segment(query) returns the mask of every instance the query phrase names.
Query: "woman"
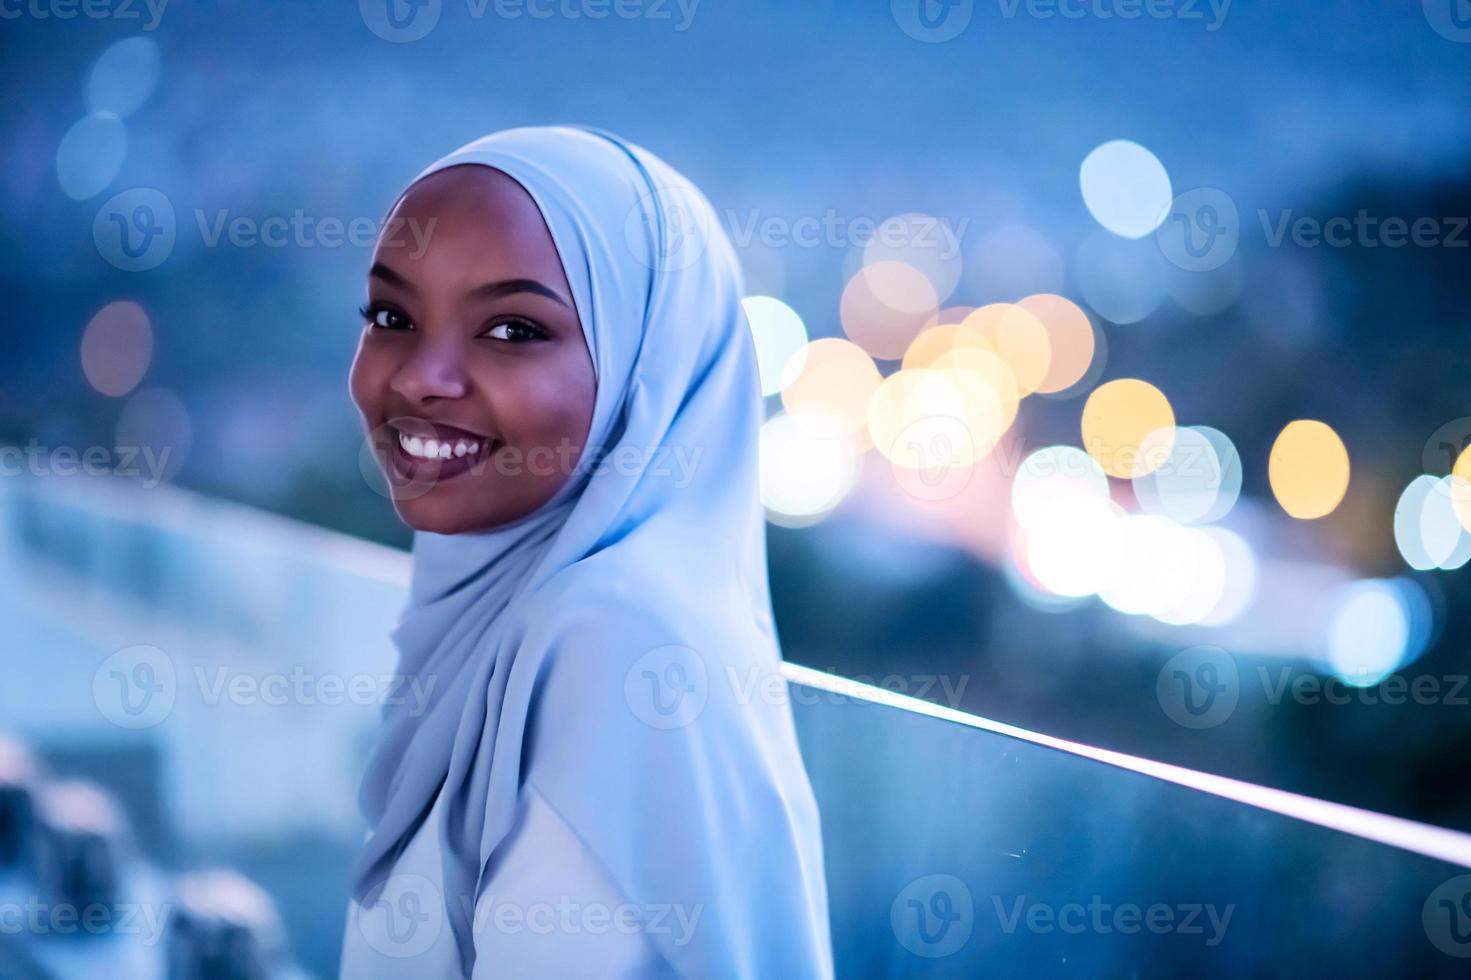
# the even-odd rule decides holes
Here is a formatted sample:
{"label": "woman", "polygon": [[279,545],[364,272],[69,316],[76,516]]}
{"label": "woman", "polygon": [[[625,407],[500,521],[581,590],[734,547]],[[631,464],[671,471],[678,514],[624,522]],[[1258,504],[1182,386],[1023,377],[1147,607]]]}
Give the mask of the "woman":
{"label": "woman", "polygon": [[411,697],[385,707],[385,732],[365,778],[360,801],[372,829],[358,865],[343,955],[343,977],[827,977],[832,971],[818,814],[795,740],[772,622],[756,471],[760,400],[755,353],[740,306],[742,276],[705,197],[653,154],[604,132],[573,126],[501,131],[456,151],[421,174],[394,206],[376,250],[351,388],[403,520],[416,530],[410,602],[394,635],[404,676],[430,692],[424,709]]}

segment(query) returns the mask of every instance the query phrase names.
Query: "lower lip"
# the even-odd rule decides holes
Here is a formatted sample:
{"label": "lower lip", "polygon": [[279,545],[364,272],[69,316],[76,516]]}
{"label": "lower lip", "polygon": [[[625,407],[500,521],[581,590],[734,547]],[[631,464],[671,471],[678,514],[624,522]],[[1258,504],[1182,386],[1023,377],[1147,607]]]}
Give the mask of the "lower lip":
{"label": "lower lip", "polygon": [[467,473],[488,459],[500,445],[499,441],[493,441],[478,453],[435,459],[412,456],[395,440],[392,445],[390,455],[395,475],[402,480],[441,483]]}

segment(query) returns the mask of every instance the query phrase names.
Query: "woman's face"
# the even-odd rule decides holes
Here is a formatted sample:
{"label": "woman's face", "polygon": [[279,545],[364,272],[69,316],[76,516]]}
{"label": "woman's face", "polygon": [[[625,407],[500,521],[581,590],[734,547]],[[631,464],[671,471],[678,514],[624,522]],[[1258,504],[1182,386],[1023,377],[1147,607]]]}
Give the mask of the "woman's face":
{"label": "woman's face", "polygon": [[578,462],[591,424],[596,388],[593,364],[561,262],[539,209],[523,187],[501,171],[476,164],[440,170],[413,185],[391,214],[378,243],[369,277],[365,322],[349,383],[401,520],[418,530],[449,534],[491,529],[528,515],[552,497]]}

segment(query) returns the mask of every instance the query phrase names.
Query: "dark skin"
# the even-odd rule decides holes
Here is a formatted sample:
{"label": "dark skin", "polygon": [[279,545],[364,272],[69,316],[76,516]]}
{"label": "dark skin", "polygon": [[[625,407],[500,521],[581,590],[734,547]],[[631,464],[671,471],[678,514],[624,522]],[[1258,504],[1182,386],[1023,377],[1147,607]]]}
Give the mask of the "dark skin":
{"label": "dark skin", "polygon": [[[589,433],[596,392],[595,371],[563,267],[543,217],[528,192],[509,176],[486,166],[462,165],[441,170],[412,185],[385,223],[369,276],[364,329],[350,375],[350,389],[392,493],[397,515],[414,530],[453,534],[488,530],[523,519],[551,498],[572,473]],[[422,247],[407,228],[428,236]]]}

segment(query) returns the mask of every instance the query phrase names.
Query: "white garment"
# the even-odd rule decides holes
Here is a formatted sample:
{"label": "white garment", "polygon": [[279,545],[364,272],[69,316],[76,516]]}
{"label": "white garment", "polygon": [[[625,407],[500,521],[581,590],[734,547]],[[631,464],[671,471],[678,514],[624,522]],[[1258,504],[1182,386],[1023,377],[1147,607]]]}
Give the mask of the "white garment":
{"label": "white garment", "polygon": [[[511,978],[615,978],[635,980],[676,976],[647,934],[636,926],[636,907],[627,901],[574,831],[532,784],[523,787],[516,825],[504,844],[504,855],[489,869],[487,883],[476,904],[473,925],[476,958],[472,980]],[[392,980],[460,977],[457,950],[442,905],[442,857],[435,828],[440,806],[438,799],[427,820],[395,863],[386,887],[366,911],[355,901],[350,903],[340,971],[342,980]],[[675,941],[693,925],[672,915],[647,927],[668,929]]]}

